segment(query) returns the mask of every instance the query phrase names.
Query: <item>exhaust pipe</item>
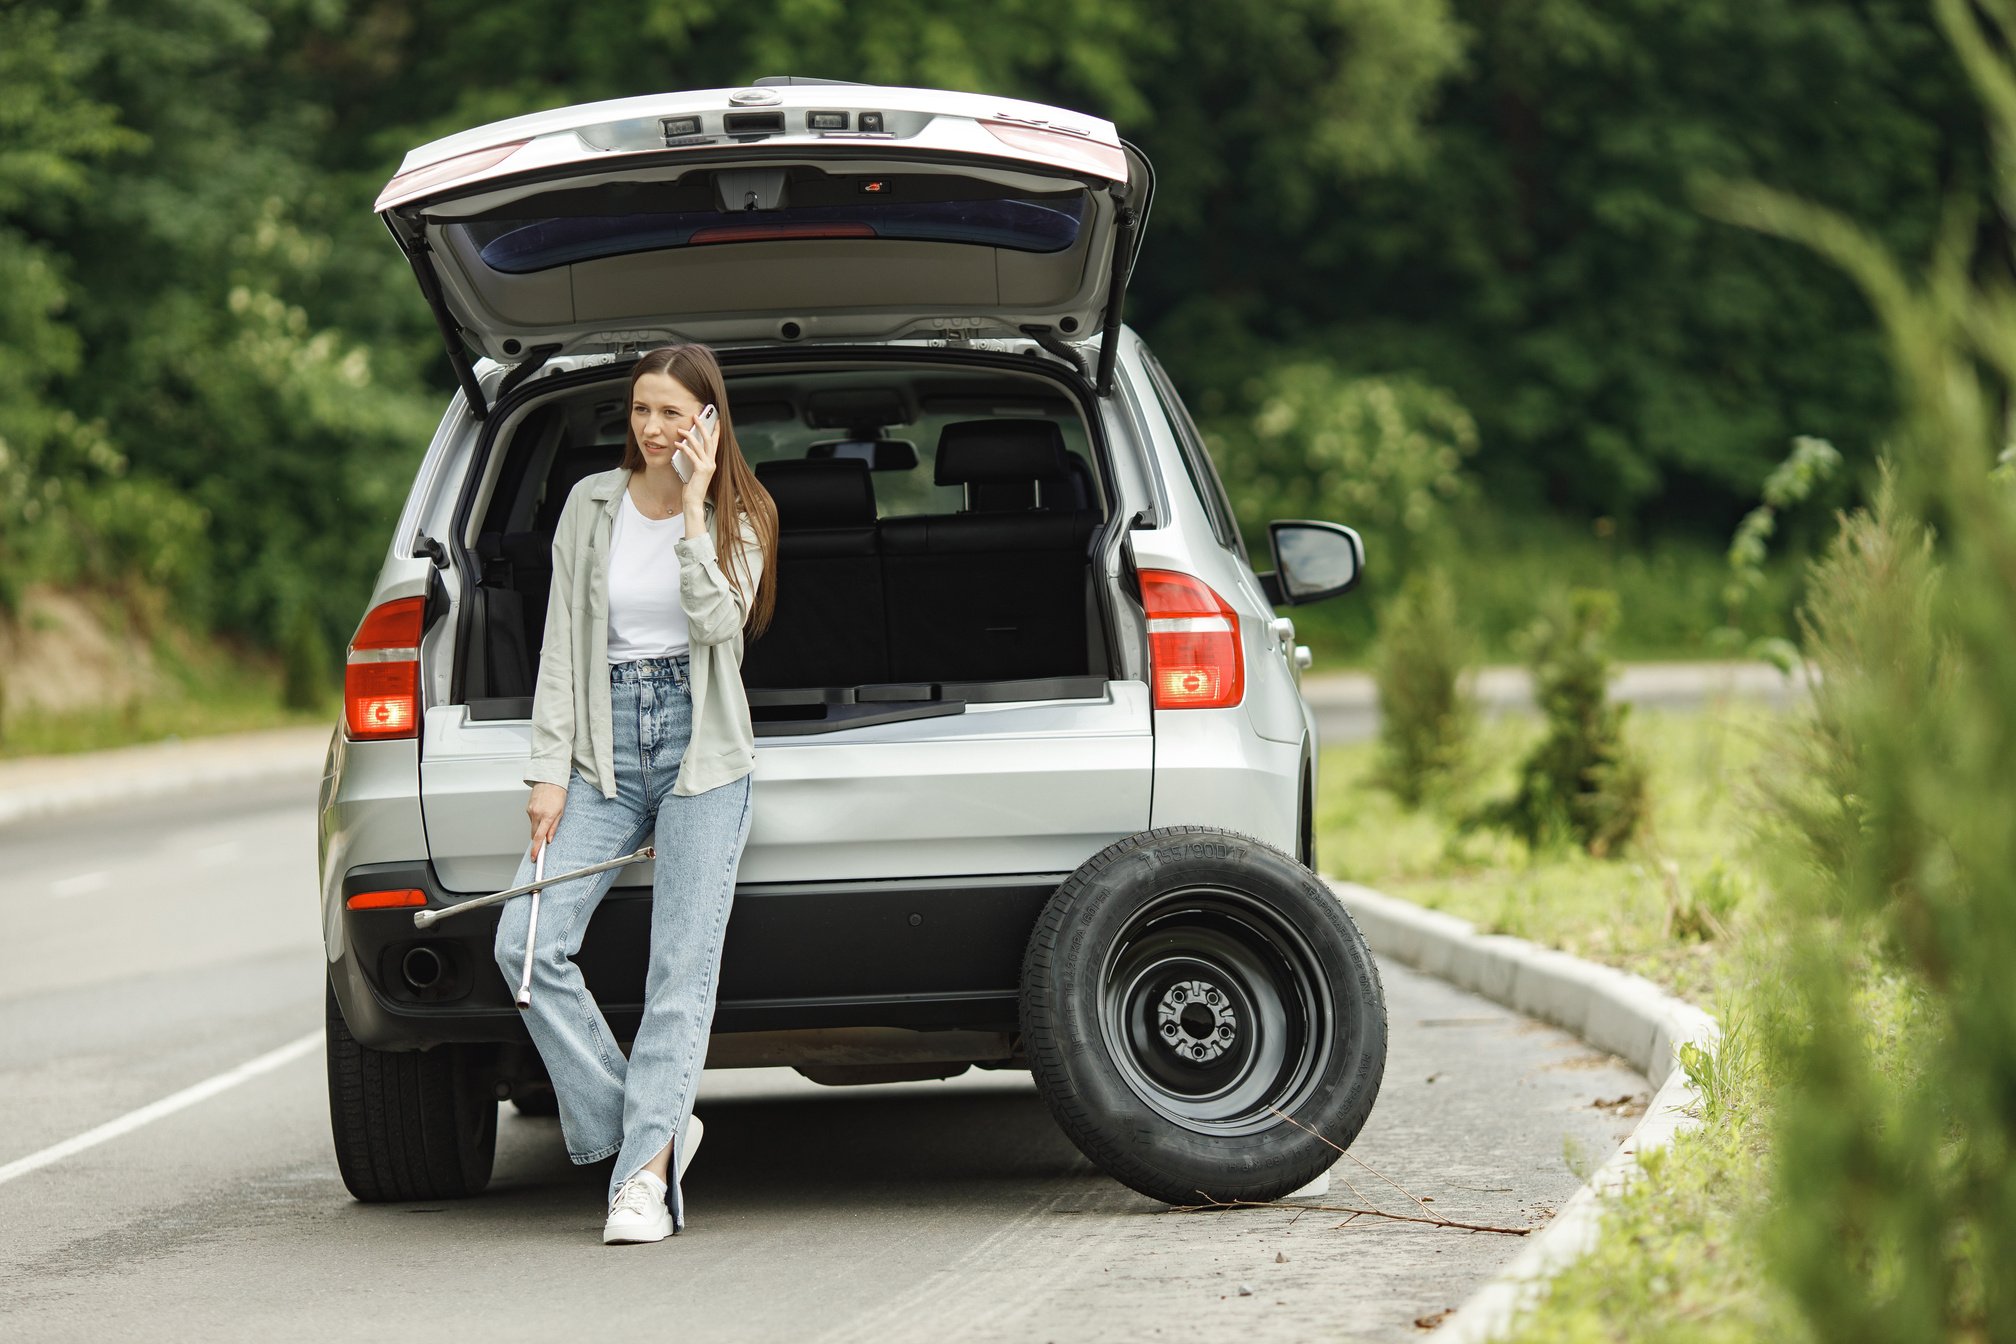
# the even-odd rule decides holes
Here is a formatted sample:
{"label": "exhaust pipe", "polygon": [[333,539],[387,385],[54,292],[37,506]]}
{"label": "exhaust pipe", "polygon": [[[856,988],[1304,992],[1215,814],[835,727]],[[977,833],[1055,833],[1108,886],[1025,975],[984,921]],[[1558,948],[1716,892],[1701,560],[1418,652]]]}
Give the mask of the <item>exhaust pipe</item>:
{"label": "exhaust pipe", "polygon": [[403,977],[410,988],[416,991],[426,991],[436,986],[443,978],[445,967],[440,955],[431,947],[419,946],[409,950],[402,959],[401,968]]}

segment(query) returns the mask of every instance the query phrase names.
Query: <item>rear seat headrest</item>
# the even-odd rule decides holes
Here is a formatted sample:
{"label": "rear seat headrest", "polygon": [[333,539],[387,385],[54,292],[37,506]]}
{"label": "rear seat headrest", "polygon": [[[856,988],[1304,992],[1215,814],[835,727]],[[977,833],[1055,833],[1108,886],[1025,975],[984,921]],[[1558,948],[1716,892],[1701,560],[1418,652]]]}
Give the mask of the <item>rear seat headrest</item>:
{"label": "rear seat headrest", "polygon": [[1052,421],[995,419],[957,422],[946,425],[940,433],[934,471],[935,484],[958,485],[1021,482],[1062,477],[1068,469],[1061,430]]}
{"label": "rear seat headrest", "polygon": [[874,526],[877,518],[874,492],[867,462],[859,459],[834,459],[816,460],[788,459],[758,463],[754,472],[777,506],[780,530],[795,530]]}

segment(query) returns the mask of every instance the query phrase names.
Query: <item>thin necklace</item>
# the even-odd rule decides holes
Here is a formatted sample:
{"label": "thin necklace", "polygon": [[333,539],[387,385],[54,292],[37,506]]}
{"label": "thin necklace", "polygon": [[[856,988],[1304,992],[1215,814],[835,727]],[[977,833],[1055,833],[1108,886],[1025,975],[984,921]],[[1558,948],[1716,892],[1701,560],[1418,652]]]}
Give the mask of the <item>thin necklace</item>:
{"label": "thin necklace", "polygon": [[633,491],[631,495],[632,501],[646,516],[656,520],[667,520],[680,510],[679,501],[669,506],[661,505],[652,500],[646,508],[646,502],[638,497],[641,492]]}

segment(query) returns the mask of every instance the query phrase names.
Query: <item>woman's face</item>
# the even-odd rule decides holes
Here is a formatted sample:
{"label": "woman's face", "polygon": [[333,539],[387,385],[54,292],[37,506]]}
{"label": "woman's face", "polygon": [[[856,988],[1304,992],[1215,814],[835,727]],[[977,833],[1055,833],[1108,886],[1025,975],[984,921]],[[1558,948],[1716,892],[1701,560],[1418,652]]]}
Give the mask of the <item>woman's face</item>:
{"label": "woman's face", "polygon": [[687,387],[667,373],[653,372],[639,376],[633,387],[629,426],[650,468],[668,463],[686,432],[697,420],[703,405]]}

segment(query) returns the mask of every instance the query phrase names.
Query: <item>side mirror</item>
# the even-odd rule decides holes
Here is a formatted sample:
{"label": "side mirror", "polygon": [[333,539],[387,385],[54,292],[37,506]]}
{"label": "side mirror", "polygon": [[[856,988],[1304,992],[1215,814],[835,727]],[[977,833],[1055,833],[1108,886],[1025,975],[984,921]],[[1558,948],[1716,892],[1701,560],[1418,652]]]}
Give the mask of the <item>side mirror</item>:
{"label": "side mirror", "polygon": [[1362,540],[1353,529],[1332,522],[1300,521],[1274,521],[1269,524],[1270,542],[1277,570],[1260,577],[1266,596],[1274,605],[1301,605],[1344,594],[1356,586],[1363,574],[1365,560]]}

